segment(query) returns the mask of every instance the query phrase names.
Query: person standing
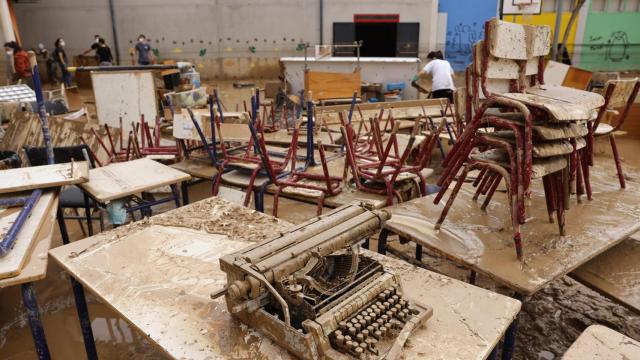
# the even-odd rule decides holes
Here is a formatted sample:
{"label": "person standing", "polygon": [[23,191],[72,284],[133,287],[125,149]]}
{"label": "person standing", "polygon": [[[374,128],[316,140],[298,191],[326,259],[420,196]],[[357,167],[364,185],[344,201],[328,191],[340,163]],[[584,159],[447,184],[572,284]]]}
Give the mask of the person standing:
{"label": "person standing", "polygon": [[441,51],[433,51],[428,54],[427,58],[429,61],[425,66],[414,78],[415,80],[426,77],[428,75],[432,75],[432,85],[431,98],[447,98],[453,104],[453,93],[455,89],[453,78],[454,72],[449,62],[443,59],[443,55]]}
{"label": "person standing", "polygon": [[30,88],[34,89],[33,80],[33,75],[31,65],[29,60],[28,53],[20,47],[21,46],[14,41],[4,43],[5,50],[7,55],[11,56],[13,60],[14,70],[14,82],[19,80],[23,83],[27,84]]}
{"label": "person standing", "polygon": [[99,65],[102,66],[111,66],[113,63],[113,57],[110,48],[106,44],[105,40],[103,38],[99,38],[98,46],[95,51],[99,61]]}
{"label": "person standing", "polygon": [[94,51],[96,51],[95,55],[97,59],[98,58],[97,51],[99,44],[100,35],[94,35],[94,41],[91,45],[89,49],[85,50],[82,54],[82,55],[86,55],[91,52]]}
{"label": "person standing", "polygon": [[140,34],[138,38],[138,42],[135,47],[135,51],[137,54],[137,59],[138,65],[150,65],[152,61],[153,57],[151,46],[147,41],[145,35]]}
{"label": "person standing", "polygon": [[68,69],[68,61],[66,53],[64,49],[65,45],[63,38],[57,38],[54,44],[55,48],[53,52],[54,61],[57,63],[61,71],[62,78],[61,80],[67,87],[71,85],[71,75]]}

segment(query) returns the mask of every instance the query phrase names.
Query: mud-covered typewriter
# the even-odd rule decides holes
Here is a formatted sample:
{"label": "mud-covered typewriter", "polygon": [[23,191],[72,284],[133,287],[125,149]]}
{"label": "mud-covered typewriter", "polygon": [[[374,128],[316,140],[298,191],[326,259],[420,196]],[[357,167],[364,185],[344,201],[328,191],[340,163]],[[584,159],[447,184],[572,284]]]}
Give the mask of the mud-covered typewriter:
{"label": "mud-covered typewriter", "polygon": [[432,309],[407,298],[398,276],[391,273],[373,258],[360,253],[360,242],[379,230],[388,216],[386,212],[374,212],[356,205],[348,205],[297,226],[274,238],[220,258],[221,269],[227,273],[227,286],[211,296],[215,298],[224,294],[230,313],[249,326],[257,329],[302,359],[392,359],[398,357],[411,333],[431,316]]}

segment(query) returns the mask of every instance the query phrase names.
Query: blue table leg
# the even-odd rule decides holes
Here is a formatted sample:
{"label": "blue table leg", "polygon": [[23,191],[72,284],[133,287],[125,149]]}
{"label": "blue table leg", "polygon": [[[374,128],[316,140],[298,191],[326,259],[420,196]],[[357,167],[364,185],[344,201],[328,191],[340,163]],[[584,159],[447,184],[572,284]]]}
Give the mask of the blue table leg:
{"label": "blue table leg", "polygon": [[257,188],[254,190],[255,208],[256,211],[264,213],[264,192],[261,188]]}
{"label": "blue table leg", "polygon": [[369,238],[365,239],[365,240],[362,245],[362,248],[369,250],[370,245],[369,242]]}
{"label": "blue table leg", "polygon": [[37,354],[39,360],[47,359],[51,359],[47,343],[39,313],[39,309],[33,288],[31,283],[26,283],[21,285],[23,302],[26,309],[29,323]]}
{"label": "blue table leg", "polygon": [[[77,311],[80,322],[80,325],[83,336],[86,354],[89,360],[93,360],[98,358],[93,334],[84,291],[83,286],[74,278],[69,276],[72,287]],[[61,234],[63,244],[69,244],[69,238],[65,222],[62,216],[63,210],[58,206],[57,215],[57,219]]]}
{"label": "blue table leg", "polygon": [[415,255],[416,260],[420,262],[422,261],[422,245],[416,244]]}
{"label": "blue table leg", "polygon": [[83,192],[84,202],[85,215],[87,223],[88,233],[89,237],[93,235],[93,226],[92,221],[91,210],[89,200],[89,198],[87,194]]}
{"label": "blue table leg", "polygon": [[386,253],[386,249],[387,239],[389,232],[389,230],[385,229],[383,229],[380,233],[378,241],[378,250],[377,248],[378,253],[385,255]]}
{"label": "blue table leg", "polygon": [[170,185],[175,202],[176,208],[179,208],[181,206],[180,201],[180,195],[177,187],[176,184],[172,184]]}
{"label": "blue table leg", "polygon": [[[518,317],[517,315],[507,330],[504,340],[502,354],[502,360],[511,360],[513,356],[515,350],[517,330],[518,328]],[[516,293],[513,297],[519,301],[523,302],[524,298],[521,294]]]}
{"label": "blue table leg", "polygon": [[188,205],[189,203],[188,185],[188,181],[183,181],[181,184],[182,201],[183,205]]}
{"label": "blue table leg", "polygon": [[498,354],[499,344],[496,344],[496,345],[490,354],[487,360],[497,360],[498,356]]}

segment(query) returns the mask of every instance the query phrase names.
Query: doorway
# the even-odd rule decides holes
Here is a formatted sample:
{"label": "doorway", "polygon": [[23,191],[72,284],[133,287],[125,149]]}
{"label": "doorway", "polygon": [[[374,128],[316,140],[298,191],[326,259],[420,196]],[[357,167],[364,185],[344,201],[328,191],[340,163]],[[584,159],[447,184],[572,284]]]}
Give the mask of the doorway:
{"label": "doorway", "polygon": [[355,31],[356,41],[362,41],[362,45],[360,51],[362,57],[396,57],[397,37],[397,23],[355,23]]}

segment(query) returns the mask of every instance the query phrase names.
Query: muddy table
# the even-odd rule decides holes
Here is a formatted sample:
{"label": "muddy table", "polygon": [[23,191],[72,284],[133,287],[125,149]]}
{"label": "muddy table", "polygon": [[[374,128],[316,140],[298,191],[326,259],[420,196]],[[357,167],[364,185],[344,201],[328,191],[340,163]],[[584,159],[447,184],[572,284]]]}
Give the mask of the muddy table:
{"label": "muddy table", "polygon": [[[551,282],[567,274],[612,247],[626,239],[640,228],[640,187],[637,181],[629,181],[627,189],[621,190],[615,179],[615,170],[597,164],[592,169],[591,182],[594,193],[592,201],[583,200],[583,204],[577,204],[574,196],[571,200],[571,209],[566,212],[566,236],[560,236],[556,224],[549,223],[544,197],[540,184],[534,183],[532,197],[527,210],[527,223],[521,226],[524,254],[524,261],[518,261],[514,249],[506,193],[497,193],[485,213],[480,208],[481,202],[471,201],[475,190],[470,184],[461,187],[459,194],[440,230],[436,231],[434,226],[444,206],[444,201],[434,206],[432,196],[417,199],[388,208],[393,216],[386,223],[378,244],[378,251],[384,253],[386,249],[386,238],[390,232],[416,243],[416,258],[421,259],[422,246],[473,271],[472,280],[478,272],[515,291],[516,297],[520,299],[533,294]],[[510,357],[508,348],[514,345],[516,325],[515,322],[505,345],[506,358]]]}
{"label": "muddy table", "polygon": [[577,269],[571,273],[572,277],[592,289],[626,307],[636,313],[640,313],[640,233],[636,233],[626,240],[603,253]]}
{"label": "muddy table", "polygon": [[[51,250],[49,255],[73,276],[136,328],[170,357],[195,359],[214,358],[291,359],[291,355],[258,332],[238,322],[228,313],[224,299],[210,300],[210,294],[224,286],[227,276],[219,267],[219,257],[276,234],[289,227],[288,223],[217,198],[209,198],[166,213]],[[521,305],[519,301],[377,254],[368,252],[402,277],[403,285],[415,289],[434,310],[434,315],[408,342],[404,355],[410,359],[486,359],[519,311]]]}
{"label": "muddy table", "polygon": [[[58,201],[58,195],[56,190],[50,190],[43,193],[41,197],[35,205],[31,215],[25,222],[17,238],[14,246],[5,257],[0,258],[0,271],[4,274],[0,280],[0,289],[12,286],[20,285],[24,304],[27,311],[27,315],[37,354],[41,358],[49,358],[49,351],[39,312],[36,296],[32,283],[46,278],[48,258],[47,254],[50,248],[55,226],[56,212]],[[13,219],[10,215],[4,214],[12,211],[0,211],[0,225],[5,226],[5,217]]]}
{"label": "muddy table", "polygon": [[98,203],[106,204],[112,201],[126,198],[168,185],[172,191],[172,195],[162,199],[150,201],[140,199],[138,205],[127,208],[128,212],[132,213],[137,210],[151,212],[151,206],[171,201],[176,202],[176,207],[180,207],[180,198],[177,184],[191,179],[190,175],[155,161],[145,158],[125,162],[115,163],[102,167],[89,170],[89,181],[79,185],[86,193]]}
{"label": "muddy table", "polygon": [[601,360],[617,360],[636,359],[640,358],[640,342],[634,340],[626,336],[608,328],[600,325],[592,325],[587,328],[571,346],[563,356],[562,360],[580,360],[584,359]]}

